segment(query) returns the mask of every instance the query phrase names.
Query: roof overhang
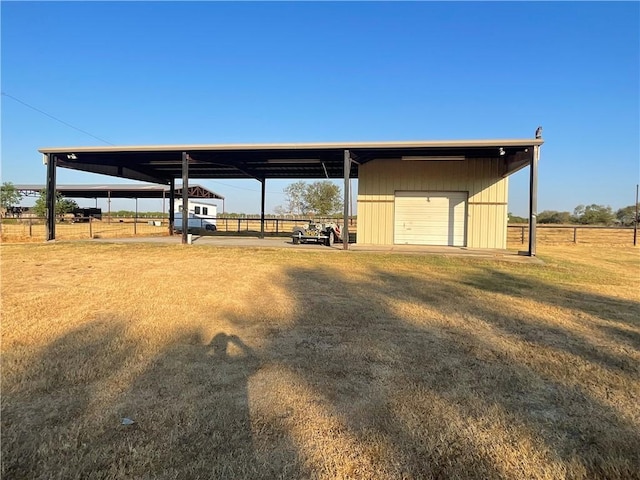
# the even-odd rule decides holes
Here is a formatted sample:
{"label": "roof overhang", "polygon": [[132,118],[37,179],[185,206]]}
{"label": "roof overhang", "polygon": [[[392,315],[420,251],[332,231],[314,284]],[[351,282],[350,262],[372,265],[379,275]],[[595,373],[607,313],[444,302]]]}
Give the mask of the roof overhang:
{"label": "roof overhang", "polygon": [[311,143],[189,145],[121,146],[93,147],[59,147],[38,149],[41,153],[55,157],[57,166],[83,171],[164,184],[182,176],[182,152],[189,154],[189,178],[213,178],[230,179],[253,178],[260,180],[270,178],[293,179],[316,178],[342,178],[344,174],[344,151],[349,150],[353,161],[349,176],[356,179],[358,175],[358,165],[377,159],[391,159],[431,157],[443,160],[450,158],[504,158],[504,176],[528,164],[532,154],[532,147],[542,145],[543,139],[498,139],[492,140],[419,141],[385,142]]}
{"label": "roof overhang", "polygon": [[[157,199],[164,198],[169,198],[170,188],[168,185],[149,184],[97,184],[95,185],[56,185],[56,191],[69,198],[153,198]],[[225,200],[223,196],[200,185],[189,185],[188,192],[189,198]],[[15,185],[16,190],[27,196],[34,195],[39,195],[41,191],[45,190],[45,185],[29,184]],[[179,184],[174,190],[176,198],[182,195],[182,188]]]}

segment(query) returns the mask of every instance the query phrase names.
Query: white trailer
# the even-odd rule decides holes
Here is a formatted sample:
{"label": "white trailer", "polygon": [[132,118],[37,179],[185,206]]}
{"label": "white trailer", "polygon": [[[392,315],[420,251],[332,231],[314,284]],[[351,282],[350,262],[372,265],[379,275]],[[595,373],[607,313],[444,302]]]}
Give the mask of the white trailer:
{"label": "white trailer", "polygon": [[[187,204],[188,226],[188,230],[197,230],[216,231],[217,213],[217,205],[210,203],[189,199]],[[182,216],[183,212],[182,205],[182,199],[176,199],[175,204],[174,229],[178,232],[182,232]]]}

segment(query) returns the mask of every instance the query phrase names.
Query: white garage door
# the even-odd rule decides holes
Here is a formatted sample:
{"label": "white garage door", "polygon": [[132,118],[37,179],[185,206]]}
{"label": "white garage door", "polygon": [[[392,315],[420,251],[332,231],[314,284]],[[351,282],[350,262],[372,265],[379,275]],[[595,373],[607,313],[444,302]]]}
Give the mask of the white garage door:
{"label": "white garage door", "polygon": [[396,192],[395,199],[394,244],[458,246],[466,246],[467,192],[430,192],[418,191],[416,192]]}

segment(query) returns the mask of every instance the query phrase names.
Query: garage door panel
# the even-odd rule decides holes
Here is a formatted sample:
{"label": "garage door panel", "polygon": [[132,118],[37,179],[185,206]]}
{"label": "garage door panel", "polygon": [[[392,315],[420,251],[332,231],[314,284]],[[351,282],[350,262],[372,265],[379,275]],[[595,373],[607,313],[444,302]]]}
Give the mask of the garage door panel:
{"label": "garage door panel", "polygon": [[395,204],[394,243],[400,244],[464,246],[466,242],[466,217],[468,192],[396,192]]}

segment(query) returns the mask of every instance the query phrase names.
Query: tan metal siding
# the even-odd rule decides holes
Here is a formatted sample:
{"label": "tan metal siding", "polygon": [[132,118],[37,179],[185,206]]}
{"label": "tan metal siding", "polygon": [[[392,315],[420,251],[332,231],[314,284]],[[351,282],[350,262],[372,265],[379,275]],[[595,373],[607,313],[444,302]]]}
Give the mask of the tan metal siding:
{"label": "tan metal siding", "polygon": [[501,177],[498,158],[460,161],[422,161],[374,160],[359,166],[358,199],[358,233],[357,240],[359,244],[393,245],[394,231],[394,196],[396,191],[406,190],[427,191],[468,191],[467,246],[471,248],[506,248],[507,202],[508,184],[507,179]]}

